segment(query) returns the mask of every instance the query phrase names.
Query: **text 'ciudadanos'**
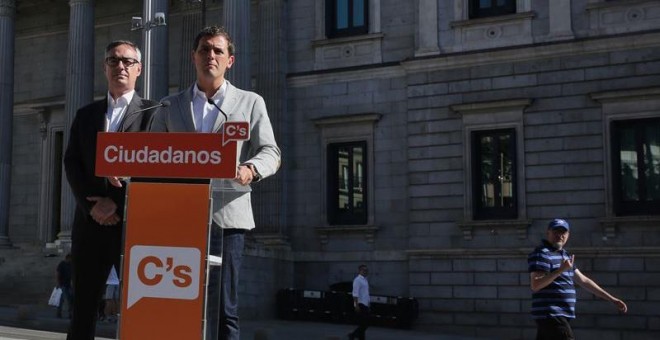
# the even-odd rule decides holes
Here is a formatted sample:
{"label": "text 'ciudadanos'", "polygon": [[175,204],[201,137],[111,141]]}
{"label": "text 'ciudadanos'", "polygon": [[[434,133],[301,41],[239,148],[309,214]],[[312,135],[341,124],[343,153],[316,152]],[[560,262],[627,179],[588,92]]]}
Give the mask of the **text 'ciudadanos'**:
{"label": "text 'ciudadanos'", "polygon": [[127,150],[122,146],[108,145],[104,150],[103,156],[105,162],[112,163],[139,163],[162,164],[209,164],[218,165],[221,161],[221,152],[217,150],[208,151],[204,150],[197,151],[195,150],[183,150],[175,149],[170,145],[164,150],[153,150],[146,146],[138,150],[131,149]]}
{"label": "text 'ciudadanos'", "polygon": [[144,132],[130,133],[109,133],[101,132],[97,134],[96,165],[96,176],[103,177],[115,176],[120,177],[188,178],[232,178],[236,177],[237,157],[237,141],[248,139],[249,135],[235,132],[246,130],[247,122],[228,122],[225,131],[231,133],[151,133]]}

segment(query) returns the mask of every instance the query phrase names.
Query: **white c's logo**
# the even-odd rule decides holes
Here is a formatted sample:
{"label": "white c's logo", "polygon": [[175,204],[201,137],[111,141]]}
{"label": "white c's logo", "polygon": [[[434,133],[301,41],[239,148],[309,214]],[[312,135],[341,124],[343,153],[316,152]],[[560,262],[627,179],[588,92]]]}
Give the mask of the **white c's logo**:
{"label": "white c's logo", "polygon": [[129,279],[127,309],[143,298],[148,297],[191,300],[198,298],[199,293],[200,262],[201,256],[199,249],[195,248],[151,246],[136,246],[131,247],[130,258]]}

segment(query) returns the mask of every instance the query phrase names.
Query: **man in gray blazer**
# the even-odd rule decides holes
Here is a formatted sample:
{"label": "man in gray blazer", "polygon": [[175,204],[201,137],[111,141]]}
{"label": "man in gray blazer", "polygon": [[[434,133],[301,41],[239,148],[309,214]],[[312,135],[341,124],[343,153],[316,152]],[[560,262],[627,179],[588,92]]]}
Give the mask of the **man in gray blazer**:
{"label": "man in gray blazer", "polygon": [[[193,44],[192,59],[196,69],[197,81],[186,90],[162,100],[171,102],[169,106],[162,107],[154,116],[149,129],[153,132],[186,132],[219,133],[225,121],[247,121],[250,125],[250,140],[238,142],[236,177],[232,180],[212,180],[213,196],[213,219],[211,253],[222,252],[223,259],[221,273],[212,270],[209,282],[209,301],[220,299],[219,321],[215,310],[207,310],[207,329],[212,329],[207,338],[216,339],[239,339],[238,305],[238,277],[244,243],[244,232],[255,227],[250,198],[250,184],[275,174],[279,167],[281,158],[263,98],[255,93],[236,88],[224,78],[225,73],[234,63],[234,46],[229,35],[223,28],[213,26],[204,28],[197,36]],[[214,325],[216,319],[218,324],[217,336]],[[220,282],[214,287],[214,281]]]}

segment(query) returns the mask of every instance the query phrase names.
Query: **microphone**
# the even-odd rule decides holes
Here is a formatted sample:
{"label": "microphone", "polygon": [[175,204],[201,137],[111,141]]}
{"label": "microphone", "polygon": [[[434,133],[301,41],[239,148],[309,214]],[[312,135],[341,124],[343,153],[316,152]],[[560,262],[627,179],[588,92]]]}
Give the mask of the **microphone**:
{"label": "microphone", "polygon": [[166,107],[170,106],[170,101],[164,100],[156,105],[145,108],[131,112],[131,114],[137,113],[153,109],[155,108]]}
{"label": "microphone", "polygon": [[228,121],[228,117],[224,112],[211,98],[207,98],[207,102],[212,105],[219,110],[219,111],[224,117],[226,122]]}

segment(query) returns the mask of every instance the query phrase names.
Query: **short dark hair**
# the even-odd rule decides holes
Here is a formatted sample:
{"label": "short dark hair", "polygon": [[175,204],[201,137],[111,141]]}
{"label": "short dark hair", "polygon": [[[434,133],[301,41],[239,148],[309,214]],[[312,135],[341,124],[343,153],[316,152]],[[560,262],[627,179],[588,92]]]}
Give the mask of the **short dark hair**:
{"label": "short dark hair", "polygon": [[141,62],[141,52],[137,45],[134,43],[130,41],[126,40],[116,40],[111,42],[106,46],[105,53],[105,55],[106,59],[109,55],[107,54],[114,48],[121,45],[127,45],[134,49],[136,51],[137,57],[138,62]]}
{"label": "short dark hair", "polygon": [[359,264],[358,270],[360,271],[367,268],[367,265],[363,264],[361,264],[360,266]]}
{"label": "short dark hair", "polygon": [[233,56],[235,51],[235,46],[229,34],[224,27],[218,26],[209,26],[202,29],[195,38],[193,47],[193,51],[196,51],[199,43],[202,38],[207,37],[223,36],[227,40],[228,46],[228,50],[229,56]]}

